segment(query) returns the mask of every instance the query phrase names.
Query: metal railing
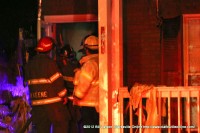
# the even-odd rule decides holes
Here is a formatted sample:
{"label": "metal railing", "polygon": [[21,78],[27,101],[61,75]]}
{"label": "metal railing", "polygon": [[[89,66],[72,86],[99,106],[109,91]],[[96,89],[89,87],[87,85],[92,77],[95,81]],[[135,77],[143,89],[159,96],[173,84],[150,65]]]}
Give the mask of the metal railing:
{"label": "metal railing", "polygon": [[[128,132],[129,133],[136,133],[134,132],[144,133],[147,128],[156,130],[160,132],[168,133],[175,132],[181,133],[182,132],[188,132],[186,133],[195,132],[200,133],[200,98],[199,100],[200,94],[200,86],[190,86],[186,87],[182,86],[176,87],[154,87],[148,90],[138,93],[140,95],[138,105],[134,111],[134,103],[136,98],[128,90],[125,86],[124,88],[120,88],[119,92],[120,114],[120,124],[123,126],[127,125],[131,128],[126,129],[122,128],[120,129],[120,133]],[[155,116],[149,116],[152,115],[147,108],[148,104],[146,103],[148,99],[152,98],[153,91],[155,95],[153,95],[154,99],[154,103],[156,103],[156,107],[152,105],[152,108],[156,108],[158,119],[157,118],[158,124],[156,125],[152,125],[151,122],[153,123]],[[149,121],[148,118],[153,119]],[[164,114],[163,116],[163,112],[165,112]],[[124,119],[128,117],[128,119]],[[136,88],[131,88],[134,89]]]}

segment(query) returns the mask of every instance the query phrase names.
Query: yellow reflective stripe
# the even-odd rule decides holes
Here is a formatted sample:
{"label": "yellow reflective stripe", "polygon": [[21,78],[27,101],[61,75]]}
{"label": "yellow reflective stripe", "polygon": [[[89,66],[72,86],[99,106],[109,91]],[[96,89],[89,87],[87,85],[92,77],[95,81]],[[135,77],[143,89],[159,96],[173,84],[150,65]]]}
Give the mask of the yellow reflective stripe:
{"label": "yellow reflective stripe", "polygon": [[34,84],[42,84],[51,83],[51,81],[47,79],[42,78],[40,79],[36,79],[28,80],[28,83],[29,85]]}
{"label": "yellow reflective stripe", "polygon": [[63,90],[58,93],[59,98],[60,97],[62,97],[66,95],[67,91],[66,89]]}
{"label": "yellow reflective stripe", "polygon": [[74,95],[78,98],[82,98],[84,95],[85,94],[81,92],[80,89],[76,88],[75,92],[74,90]]}
{"label": "yellow reflective stripe", "polygon": [[63,78],[66,82],[67,81],[73,82],[74,80],[74,78],[72,77],[67,76],[63,76]]}
{"label": "yellow reflective stripe", "polygon": [[31,104],[34,105],[41,105],[53,103],[57,102],[62,101],[62,98],[58,97],[55,97],[46,99],[38,100],[32,100]]}
{"label": "yellow reflective stripe", "polygon": [[75,85],[77,85],[79,83],[78,80],[74,80],[73,83]]}
{"label": "yellow reflective stripe", "polygon": [[57,79],[62,76],[62,74],[58,72],[56,73],[48,79],[45,78],[35,79],[28,80],[28,85],[35,84],[42,84],[51,83],[55,81]]}
{"label": "yellow reflective stripe", "polygon": [[77,85],[79,83],[78,80],[79,79],[75,79],[73,82],[74,85]]}
{"label": "yellow reflective stripe", "polygon": [[53,82],[57,79],[62,76],[62,74],[58,72],[56,73],[52,76],[50,78],[51,81]]}
{"label": "yellow reflective stripe", "polygon": [[91,81],[92,79],[92,78],[87,72],[83,71],[81,74],[86,78]]}
{"label": "yellow reflective stripe", "polygon": [[94,85],[98,85],[99,83],[99,81],[94,81],[90,84]]}
{"label": "yellow reflective stripe", "polygon": [[85,106],[94,107],[98,105],[98,103],[93,101],[76,101],[75,100],[74,105],[83,106]]}

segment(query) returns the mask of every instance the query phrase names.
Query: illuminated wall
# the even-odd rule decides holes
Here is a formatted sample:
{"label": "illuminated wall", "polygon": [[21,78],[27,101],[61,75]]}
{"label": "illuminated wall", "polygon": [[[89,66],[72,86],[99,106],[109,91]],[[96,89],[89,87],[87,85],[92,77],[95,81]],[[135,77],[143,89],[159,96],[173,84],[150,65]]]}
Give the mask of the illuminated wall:
{"label": "illuminated wall", "polygon": [[97,24],[99,23],[95,22],[81,22],[77,23],[65,23],[57,24],[57,38],[59,38],[60,34],[62,35],[64,44],[70,44],[77,53],[77,59],[79,60],[81,55],[79,55],[78,50],[82,48],[80,45],[81,45],[81,42],[84,37],[89,34],[98,34],[98,29]]}

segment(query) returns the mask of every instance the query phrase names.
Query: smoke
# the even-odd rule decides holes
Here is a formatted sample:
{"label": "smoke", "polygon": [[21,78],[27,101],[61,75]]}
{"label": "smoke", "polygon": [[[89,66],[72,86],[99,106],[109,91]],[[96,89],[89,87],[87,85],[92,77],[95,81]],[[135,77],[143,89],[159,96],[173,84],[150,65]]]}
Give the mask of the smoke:
{"label": "smoke", "polygon": [[[0,95],[3,91],[7,90],[7,91],[11,92],[12,96],[23,96],[25,95],[28,102],[29,100],[29,94],[28,87],[24,87],[23,84],[23,78],[19,76],[16,77],[16,84],[12,84],[8,82],[8,78],[6,74],[2,74],[1,72],[0,77]],[[3,100],[1,96],[0,98],[0,104],[4,102],[4,98]]]}

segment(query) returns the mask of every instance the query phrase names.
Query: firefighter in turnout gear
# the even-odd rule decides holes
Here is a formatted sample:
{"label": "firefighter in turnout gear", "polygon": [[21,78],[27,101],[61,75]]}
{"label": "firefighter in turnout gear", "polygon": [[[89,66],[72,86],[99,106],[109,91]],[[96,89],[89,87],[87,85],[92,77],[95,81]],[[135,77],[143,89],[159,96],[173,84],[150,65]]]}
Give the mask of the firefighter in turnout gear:
{"label": "firefighter in turnout gear", "polygon": [[33,126],[34,126],[37,133],[50,133],[51,129],[52,126],[53,130],[53,133],[67,133],[68,131],[68,122],[70,119],[69,111],[66,106],[67,100],[66,96],[67,90],[64,85],[64,82],[61,74],[57,65],[55,61],[49,57],[49,54],[53,47],[54,43],[53,39],[49,37],[45,37],[40,39],[36,48],[36,51],[39,53],[36,55],[26,64],[25,69],[25,81],[28,83],[32,108],[32,112]]}
{"label": "firefighter in turnout gear", "polygon": [[[75,73],[75,70],[79,67],[79,63],[77,59],[76,58],[76,54],[72,47],[70,45],[66,44],[59,50],[59,55],[57,59],[57,62],[63,76],[64,82],[66,87],[68,91],[67,95],[69,98],[72,97],[74,88],[73,82]],[[78,123],[80,119],[80,113],[79,106],[73,105],[72,99],[69,99],[67,105],[68,108],[71,116],[71,120],[69,122],[69,132],[72,133],[78,133],[78,129],[79,125]]]}
{"label": "firefighter in turnout gear", "polygon": [[59,58],[57,58],[57,63],[62,73],[64,81],[65,81],[65,86],[68,90],[68,96],[73,94],[74,86],[73,82],[75,73],[75,70],[79,67],[79,63],[77,59],[76,58],[76,54],[72,47],[69,45],[67,44],[63,46],[59,51]]}
{"label": "firefighter in turnout gear", "polygon": [[[98,85],[99,77],[99,70],[98,63],[99,65],[98,58],[98,39],[95,35],[90,35],[85,38],[84,39],[83,44],[83,48],[81,51],[85,52],[86,56],[82,57],[80,61],[81,69],[76,72],[74,82],[75,87],[74,90],[74,104],[81,106],[81,120],[83,125],[99,125],[98,103],[99,99],[99,83]],[[87,129],[88,128],[83,128],[84,133],[97,132],[98,132],[98,129],[93,128]]]}

